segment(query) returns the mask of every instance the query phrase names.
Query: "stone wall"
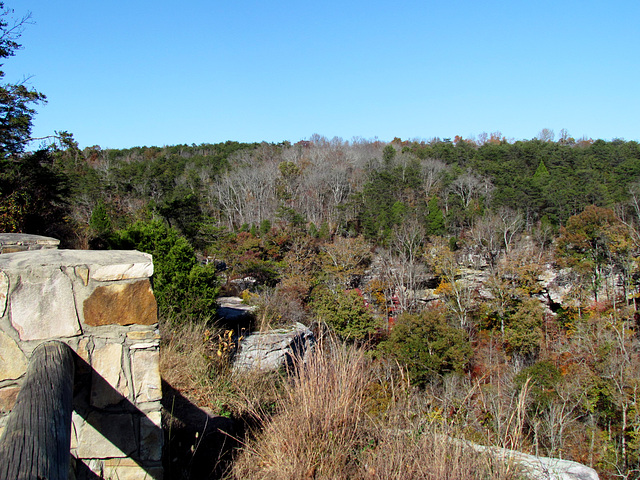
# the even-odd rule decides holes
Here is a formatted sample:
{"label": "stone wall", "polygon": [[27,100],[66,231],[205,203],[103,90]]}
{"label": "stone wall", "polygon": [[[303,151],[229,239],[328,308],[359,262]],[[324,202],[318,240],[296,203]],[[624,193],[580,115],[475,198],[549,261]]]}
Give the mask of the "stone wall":
{"label": "stone wall", "polygon": [[41,249],[0,255],[0,432],[4,428],[6,418],[14,403],[31,354],[37,345],[46,340],[55,339],[65,342],[77,352],[71,450],[76,478],[158,479],[162,478],[161,381],[159,371],[159,333],[157,327],[157,307],[150,283],[153,267],[151,256],[137,251],[81,251]]}
{"label": "stone wall", "polygon": [[0,233],[0,254],[5,253],[12,253],[31,250],[50,249],[57,249],[59,245],[60,241],[54,238],[28,234]]}

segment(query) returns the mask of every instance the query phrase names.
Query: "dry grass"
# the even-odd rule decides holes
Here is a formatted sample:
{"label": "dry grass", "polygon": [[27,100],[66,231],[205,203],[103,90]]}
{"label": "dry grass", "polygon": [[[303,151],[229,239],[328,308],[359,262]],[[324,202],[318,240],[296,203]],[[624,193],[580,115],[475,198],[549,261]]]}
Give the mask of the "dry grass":
{"label": "dry grass", "polygon": [[[186,323],[175,329],[167,327],[165,323],[161,323],[161,335],[162,339],[160,361],[160,372],[164,381],[201,406],[210,396],[215,386],[210,374],[211,368],[211,347],[207,345],[206,337],[212,335],[211,331],[204,324]],[[218,335],[216,330],[213,335]]]}
{"label": "dry grass", "polygon": [[[224,332],[194,324],[185,324],[163,332],[161,371],[164,380],[195,404],[210,408],[215,414],[228,416],[253,426],[252,433],[241,439],[242,447],[231,468],[230,477],[243,480],[378,479],[418,479],[451,480],[492,479],[503,480],[520,478],[513,465],[476,452],[457,439],[469,437],[470,418],[479,404],[496,419],[501,419],[492,438],[481,437],[496,445],[517,448],[521,437],[523,397],[512,396],[510,402],[498,404],[491,408],[480,387],[468,389],[470,385],[453,383],[439,392],[415,392],[398,367],[369,357],[362,349],[344,345],[330,338],[317,345],[305,362],[298,362],[292,373],[234,375],[226,359],[217,356],[219,334],[224,338]],[[447,413],[454,405],[457,410],[454,420]],[[473,438],[477,438],[478,428],[474,428]]]}
{"label": "dry grass", "polygon": [[425,411],[405,384],[392,382],[390,375],[381,373],[361,349],[331,343],[319,346],[305,364],[299,362],[296,370],[284,387],[282,396],[278,400],[277,414],[264,419],[264,428],[246,443],[233,468],[233,478],[246,480],[370,479],[461,479],[511,479],[518,478],[513,466],[476,453],[460,442],[450,440],[462,434],[435,411]]}
{"label": "dry grass", "polygon": [[277,374],[269,375],[255,373],[235,374],[231,369],[228,352],[219,357],[218,352],[221,340],[226,343],[225,332],[219,328],[193,323],[187,323],[173,328],[163,327],[161,333],[163,339],[160,360],[160,370],[163,380],[195,404],[209,409],[213,414],[239,418],[255,417],[257,412],[269,410],[268,406],[274,404],[278,394],[277,389],[280,382]]}
{"label": "dry grass", "polygon": [[299,478],[350,478],[357,470],[354,448],[366,446],[362,416],[367,378],[361,375],[366,363],[363,353],[357,350],[335,345],[330,348],[317,348],[306,365],[299,362],[295,373],[284,387],[283,395],[278,399],[278,414],[271,419],[256,439],[248,444],[244,455],[239,458],[235,470],[236,478],[294,479]]}

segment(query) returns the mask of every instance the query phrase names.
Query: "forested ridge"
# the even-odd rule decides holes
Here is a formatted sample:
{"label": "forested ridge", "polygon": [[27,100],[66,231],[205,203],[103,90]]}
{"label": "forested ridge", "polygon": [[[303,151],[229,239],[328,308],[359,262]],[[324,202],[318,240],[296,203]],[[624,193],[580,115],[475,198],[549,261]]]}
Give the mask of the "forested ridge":
{"label": "forested ridge", "polygon": [[[361,140],[349,142],[315,136],[312,140],[289,144],[244,144],[233,142],[211,145],[133,148],[124,150],[101,149],[97,146],[79,150],[71,137],[66,139],[68,145],[44,153],[56,174],[68,178],[71,217],[89,238],[88,221],[96,205],[104,204],[114,225],[121,226],[144,215],[162,218],[200,246],[206,248],[205,232],[213,226],[224,226],[230,231],[258,226],[263,222],[296,224],[318,229],[324,224],[333,234],[364,235],[375,243],[385,243],[391,229],[410,217],[425,225],[428,233],[459,235],[483,218],[504,209],[521,214],[529,231],[542,221],[556,229],[589,205],[612,208],[627,205],[640,175],[640,146],[634,141],[574,140],[570,137],[557,142],[540,140],[510,142],[494,137],[482,144],[469,140],[420,142],[395,140],[389,143]],[[438,215],[443,212],[443,225],[429,225]]]}
{"label": "forested ridge", "polygon": [[[295,144],[237,143],[148,147],[116,150],[93,147],[80,150],[71,135],[63,134],[61,143],[37,152],[20,152],[6,159],[2,177],[2,230],[56,235],[73,248],[138,248],[153,253],[156,264],[155,290],[165,321],[175,325],[211,318],[219,292],[235,293],[241,284],[245,301],[259,305],[258,321],[263,327],[296,321],[325,323],[345,341],[366,347],[380,361],[392,360],[405,369],[412,386],[430,394],[438,409],[451,408],[444,421],[464,426],[475,440],[491,444],[507,433],[506,413],[523,388],[529,388],[520,448],[540,454],[567,457],[592,465],[607,479],[622,471],[631,479],[640,465],[638,391],[637,320],[640,150],[637,142],[563,139],[509,142],[495,137],[481,144],[467,140],[418,142],[345,141],[317,136]],[[552,271],[563,272],[567,288],[561,304],[553,300],[542,279]],[[196,261],[196,256],[227,266],[223,273]]]}

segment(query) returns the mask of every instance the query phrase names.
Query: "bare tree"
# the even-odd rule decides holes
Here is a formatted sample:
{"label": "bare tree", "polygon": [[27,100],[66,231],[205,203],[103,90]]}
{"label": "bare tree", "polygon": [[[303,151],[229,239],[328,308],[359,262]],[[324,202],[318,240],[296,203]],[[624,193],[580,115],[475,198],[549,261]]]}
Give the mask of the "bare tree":
{"label": "bare tree", "polygon": [[425,254],[426,262],[431,268],[440,278],[440,284],[435,292],[444,299],[446,305],[456,319],[460,328],[466,328],[470,327],[469,318],[469,314],[471,310],[473,301],[473,291],[470,283],[461,277],[460,267],[454,253],[449,248],[448,244],[443,239],[437,239],[426,248]]}
{"label": "bare tree", "polygon": [[227,221],[229,228],[239,227],[244,224],[258,224],[263,220],[273,217],[277,208],[276,187],[276,181],[278,177],[278,168],[274,162],[265,162],[256,164],[247,158],[245,163],[233,170],[227,172],[220,177],[216,184],[209,186],[209,194],[214,195],[223,212],[223,216]]}
{"label": "bare tree", "polygon": [[502,239],[506,254],[508,255],[510,248],[510,246],[514,238],[523,228],[525,224],[525,220],[521,214],[507,207],[501,207],[497,213],[500,220],[499,226]]}
{"label": "bare tree", "polygon": [[444,174],[447,172],[448,168],[445,163],[440,160],[429,158],[421,162],[422,172],[422,184],[425,197],[430,197],[434,194],[441,188]]}
{"label": "bare tree", "polygon": [[423,261],[423,249],[425,238],[424,228],[415,218],[406,221],[396,229],[391,241],[390,249],[383,254],[384,274],[397,298],[402,311],[415,309],[420,278],[426,273],[426,267]]}
{"label": "bare tree", "polygon": [[476,199],[484,195],[485,197],[489,196],[493,189],[493,186],[490,181],[486,178],[467,172],[456,178],[451,184],[450,189],[452,192],[460,197],[465,207],[468,208],[472,200]]}
{"label": "bare tree", "polygon": [[552,129],[544,128],[538,133],[537,138],[540,140],[546,142],[553,142],[555,137],[555,133]]}

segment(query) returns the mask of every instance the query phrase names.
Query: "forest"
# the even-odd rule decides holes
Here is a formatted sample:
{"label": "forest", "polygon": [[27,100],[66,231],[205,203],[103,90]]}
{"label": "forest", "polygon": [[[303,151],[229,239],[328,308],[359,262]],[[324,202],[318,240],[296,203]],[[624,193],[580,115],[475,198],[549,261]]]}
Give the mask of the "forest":
{"label": "forest", "polygon": [[[64,133],[53,147],[4,157],[1,179],[0,230],[42,234],[60,238],[67,248],[136,248],[153,253],[156,266],[154,286],[164,321],[175,328],[196,322],[209,325],[215,318],[215,297],[236,294],[259,307],[256,329],[296,322],[326,324],[343,342],[365,349],[376,362],[396,362],[412,386],[450,410],[445,421],[464,425],[470,437],[490,443],[504,434],[507,406],[528,386],[520,447],[537,454],[573,459],[597,468],[603,478],[637,478],[640,463],[640,412],[638,408],[638,262],[640,235],[640,147],[637,142],[560,138],[510,142],[495,133],[484,140],[381,141],[328,139],[318,135],[294,144],[236,143],[123,149],[79,148],[71,135]],[[543,278],[551,272],[566,277],[563,297],[554,299]]]}
{"label": "forest", "polygon": [[[154,254],[153,286],[159,307],[165,382],[199,404],[248,428],[226,461],[221,458],[210,478],[461,478],[523,478],[507,462],[497,464],[463,450],[452,438],[578,461],[595,468],[603,479],[640,479],[640,316],[637,311],[640,276],[640,145],[635,141],[574,138],[564,129],[557,138],[548,128],[531,140],[511,140],[496,132],[472,138],[405,140],[329,139],[317,134],[296,143],[227,143],[106,149],[96,146],[81,149],[71,133],[57,132],[39,148],[29,148],[33,116],[47,97],[22,83],[0,85],[0,231],[46,235],[60,239],[62,249],[137,249]],[[217,297],[236,294],[257,308],[254,328],[260,330],[300,322],[326,332],[334,343],[288,377],[282,371],[263,379],[233,376],[228,361],[240,332],[226,332],[216,316]],[[10,13],[0,1],[0,60],[15,54],[26,17],[11,24]],[[189,464],[168,465],[171,478],[190,478]]]}

